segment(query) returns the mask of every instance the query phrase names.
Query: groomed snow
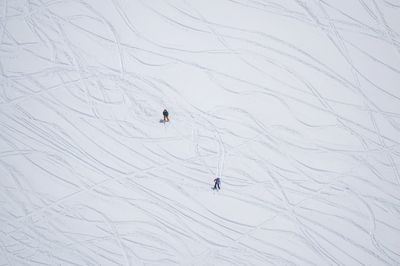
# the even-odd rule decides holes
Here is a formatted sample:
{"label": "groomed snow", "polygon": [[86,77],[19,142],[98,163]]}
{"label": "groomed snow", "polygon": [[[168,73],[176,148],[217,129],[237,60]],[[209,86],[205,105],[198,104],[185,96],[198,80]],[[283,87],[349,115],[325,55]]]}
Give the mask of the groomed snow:
{"label": "groomed snow", "polygon": [[[0,76],[0,265],[338,265],[400,265],[400,2],[396,0],[172,0],[2,0],[0,8]],[[170,112],[171,123],[160,123],[164,107]],[[222,179],[220,192],[211,189],[216,176]]]}

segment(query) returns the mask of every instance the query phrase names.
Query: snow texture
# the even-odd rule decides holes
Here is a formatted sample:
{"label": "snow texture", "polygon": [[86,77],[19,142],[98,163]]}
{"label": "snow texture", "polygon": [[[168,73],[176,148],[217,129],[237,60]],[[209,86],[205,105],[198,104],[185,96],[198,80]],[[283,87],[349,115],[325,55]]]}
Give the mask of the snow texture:
{"label": "snow texture", "polygon": [[[0,265],[400,265],[400,2],[395,0],[33,0],[1,0],[0,47]],[[171,123],[159,123],[164,107],[169,111]],[[215,177],[221,177],[221,191],[211,190]]]}

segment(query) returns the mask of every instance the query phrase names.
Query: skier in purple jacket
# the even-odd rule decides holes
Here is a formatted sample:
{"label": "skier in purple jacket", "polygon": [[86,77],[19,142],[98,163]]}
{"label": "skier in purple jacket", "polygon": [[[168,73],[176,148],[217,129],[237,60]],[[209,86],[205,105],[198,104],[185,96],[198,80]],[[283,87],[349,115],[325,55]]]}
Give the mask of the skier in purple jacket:
{"label": "skier in purple jacket", "polygon": [[215,183],[213,188],[215,191],[215,189],[219,190],[220,188],[220,178],[215,178],[214,181]]}

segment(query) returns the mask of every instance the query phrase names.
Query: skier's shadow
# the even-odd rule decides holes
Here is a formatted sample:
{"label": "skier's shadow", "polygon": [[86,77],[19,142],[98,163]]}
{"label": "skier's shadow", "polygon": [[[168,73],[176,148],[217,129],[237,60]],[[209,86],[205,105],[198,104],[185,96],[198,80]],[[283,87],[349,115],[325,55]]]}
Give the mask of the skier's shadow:
{"label": "skier's shadow", "polygon": [[159,122],[161,123],[165,123],[166,122],[162,119],[161,118]]}

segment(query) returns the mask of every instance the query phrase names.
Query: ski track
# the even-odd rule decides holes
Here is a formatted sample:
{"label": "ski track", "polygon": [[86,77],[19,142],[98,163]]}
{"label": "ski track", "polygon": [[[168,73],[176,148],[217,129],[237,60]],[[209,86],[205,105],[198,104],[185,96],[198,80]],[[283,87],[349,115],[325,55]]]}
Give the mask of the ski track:
{"label": "ski track", "polygon": [[[93,0],[48,1],[40,0],[5,0],[1,2],[0,41],[0,265],[400,265],[400,92],[400,40],[399,5],[396,1],[254,0],[220,0],[216,1],[182,0],[151,1]],[[158,123],[163,108],[167,108],[171,116],[171,123]],[[210,190],[216,177],[222,180],[220,192]]]}

